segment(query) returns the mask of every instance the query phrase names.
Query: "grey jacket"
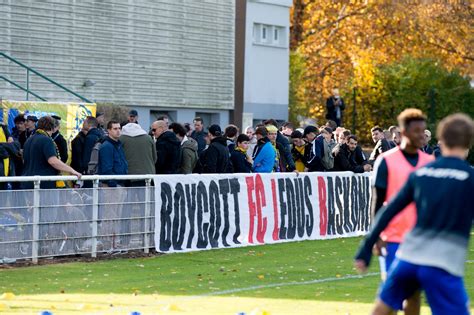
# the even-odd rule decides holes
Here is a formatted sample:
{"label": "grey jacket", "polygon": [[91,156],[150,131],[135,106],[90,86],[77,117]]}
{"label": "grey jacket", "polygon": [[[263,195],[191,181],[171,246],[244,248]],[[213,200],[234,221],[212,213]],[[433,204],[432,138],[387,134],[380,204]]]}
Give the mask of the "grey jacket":
{"label": "grey jacket", "polygon": [[129,123],[122,128],[122,134],[120,137],[128,164],[128,174],[155,174],[155,163],[157,159],[157,153],[153,139],[137,124],[133,123]]}
{"label": "grey jacket", "polygon": [[192,138],[187,137],[181,145],[182,150],[181,153],[181,162],[179,170],[179,174],[188,174],[192,173],[196,165],[198,158],[198,145],[197,141]]}

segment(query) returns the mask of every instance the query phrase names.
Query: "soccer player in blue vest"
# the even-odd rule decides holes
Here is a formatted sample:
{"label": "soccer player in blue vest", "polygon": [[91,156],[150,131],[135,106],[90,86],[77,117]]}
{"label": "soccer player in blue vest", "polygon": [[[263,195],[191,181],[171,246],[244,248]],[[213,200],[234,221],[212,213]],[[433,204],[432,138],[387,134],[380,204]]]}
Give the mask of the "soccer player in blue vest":
{"label": "soccer player in blue vest", "polygon": [[372,248],[381,232],[395,215],[411,202],[415,202],[417,210],[417,221],[415,227],[407,235],[396,255],[397,257],[389,271],[387,280],[383,285],[372,315],[390,314],[396,310],[401,310],[403,301],[418,290],[424,290],[433,315],[469,315],[468,297],[463,283],[464,267],[474,214],[474,199],[471,195],[474,191],[474,169],[465,160],[474,141],[474,121],[466,114],[454,114],[443,119],[438,126],[437,135],[441,143],[442,157],[413,172],[404,186],[392,201],[380,210],[375,219],[373,227],[362,243],[355,257],[355,267],[362,272],[366,271],[371,259]]}

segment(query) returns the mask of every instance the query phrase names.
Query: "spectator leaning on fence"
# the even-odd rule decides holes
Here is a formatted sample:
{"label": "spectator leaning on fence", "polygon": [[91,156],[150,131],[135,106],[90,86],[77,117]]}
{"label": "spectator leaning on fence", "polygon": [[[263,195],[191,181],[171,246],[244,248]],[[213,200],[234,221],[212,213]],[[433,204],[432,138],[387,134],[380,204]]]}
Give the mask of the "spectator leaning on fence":
{"label": "spectator leaning on fence", "polygon": [[254,150],[253,155],[253,171],[256,173],[271,173],[273,170],[276,157],[276,152],[273,147],[268,136],[267,130],[264,126],[260,126],[255,131],[257,139],[257,144]]}
{"label": "spectator leaning on fence", "polygon": [[345,143],[340,143],[333,149],[334,159],[334,166],[333,171],[350,171],[356,173],[361,173],[372,170],[370,164],[361,165],[363,164],[356,164],[352,156],[356,150],[357,144],[357,137],[353,135],[350,135],[346,138]]}
{"label": "spectator leaning on fence", "polygon": [[178,173],[183,174],[191,174],[195,168],[198,160],[198,156],[197,149],[198,151],[198,146],[197,142],[193,139],[186,136],[187,132],[184,126],[176,122],[169,125],[170,130],[172,130],[176,135],[181,144],[181,160],[179,166]]}
{"label": "spectator leaning on fence", "polygon": [[[55,124],[55,119],[49,116],[44,116],[39,119],[35,134],[28,138],[25,144],[23,154],[25,164],[24,167],[23,176],[33,176],[37,175],[44,176],[57,176],[60,171],[69,173],[80,178],[81,174],[63,162],[58,157],[58,153],[54,142],[51,137]],[[57,187],[55,181],[42,181],[40,187],[49,189]],[[22,184],[22,188],[27,189],[32,189],[34,184],[30,182],[26,182]]]}
{"label": "spectator leaning on fence", "polygon": [[[155,148],[155,144],[152,138],[148,136],[147,132],[138,124],[132,123],[127,123],[122,129],[121,137],[119,138],[122,143],[124,152],[128,165],[128,174],[134,175],[155,174],[155,163],[157,159],[157,153]],[[145,180],[130,180],[130,186],[145,186]]]}
{"label": "spectator leaning on fence", "polygon": [[[112,120],[108,122],[107,127],[108,136],[104,140],[99,150],[99,154],[98,175],[124,175],[128,174],[128,165],[121,142],[119,139],[121,134],[121,128],[119,122]],[[101,182],[102,186],[115,187],[124,185],[123,181],[111,180]]]}

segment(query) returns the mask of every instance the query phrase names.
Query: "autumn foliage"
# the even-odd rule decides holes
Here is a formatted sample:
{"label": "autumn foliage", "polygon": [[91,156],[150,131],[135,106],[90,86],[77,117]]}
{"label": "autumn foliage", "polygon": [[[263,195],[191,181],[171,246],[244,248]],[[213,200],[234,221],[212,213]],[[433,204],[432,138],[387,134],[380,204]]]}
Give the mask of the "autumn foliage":
{"label": "autumn foliage", "polygon": [[[352,122],[351,114],[354,91],[356,95],[358,129],[365,129],[363,125],[391,121],[399,109],[407,104],[398,104],[391,94],[399,86],[388,86],[384,80],[390,77],[387,67],[406,64],[411,67],[430,64],[436,68],[446,76],[457,75],[464,90],[467,81],[461,78],[474,74],[474,34],[473,30],[474,6],[466,1],[447,2],[423,1],[370,1],[294,0],[291,16],[292,21],[291,32],[290,118],[295,121],[299,120],[303,117],[311,117],[324,121],[325,101],[333,87],[338,87],[342,91],[348,105],[344,124],[351,126]],[[425,78],[429,84],[435,84],[425,88],[415,89],[423,99],[424,104],[429,104],[440,92],[439,87],[444,85],[432,78]],[[439,98],[436,118],[443,110]],[[430,68],[430,75],[436,75],[436,70]],[[403,75],[401,69],[398,74]]]}

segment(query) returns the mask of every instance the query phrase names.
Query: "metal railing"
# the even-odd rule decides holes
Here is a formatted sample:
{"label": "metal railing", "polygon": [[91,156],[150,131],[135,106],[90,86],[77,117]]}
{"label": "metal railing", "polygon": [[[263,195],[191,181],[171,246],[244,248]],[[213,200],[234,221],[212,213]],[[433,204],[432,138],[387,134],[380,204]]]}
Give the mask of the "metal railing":
{"label": "metal railing", "polygon": [[26,87],[23,86],[7,78],[0,74],[0,78],[20,89],[26,92],[26,100],[29,100],[29,96],[30,94],[38,98],[43,101],[46,101],[46,99],[31,91],[30,86],[30,72],[36,75],[50,83],[58,87],[64,91],[75,96],[83,101],[87,103],[93,103],[93,102],[55,81],[49,78],[41,73],[30,67],[22,63],[16,59],[0,51],[0,56],[5,58],[25,69],[26,69]]}
{"label": "metal railing", "polygon": [[[27,182],[33,185],[33,189],[7,190],[0,190],[0,261],[5,263],[23,259],[30,259],[36,264],[40,258],[89,254],[94,258],[99,253],[109,253],[132,250],[143,250],[146,254],[154,246],[154,196],[152,182],[153,175],[95,176],[83,176],[82,180],[92,182],[91,188],[75,188],[39,189],[42,181],[72,181],[78,179],[73,176],[60,176],[0,177],[0,182]],[[143,186],[135,187],[101,187],[100,182],[114,179],[122,181],[142,181]]]}

